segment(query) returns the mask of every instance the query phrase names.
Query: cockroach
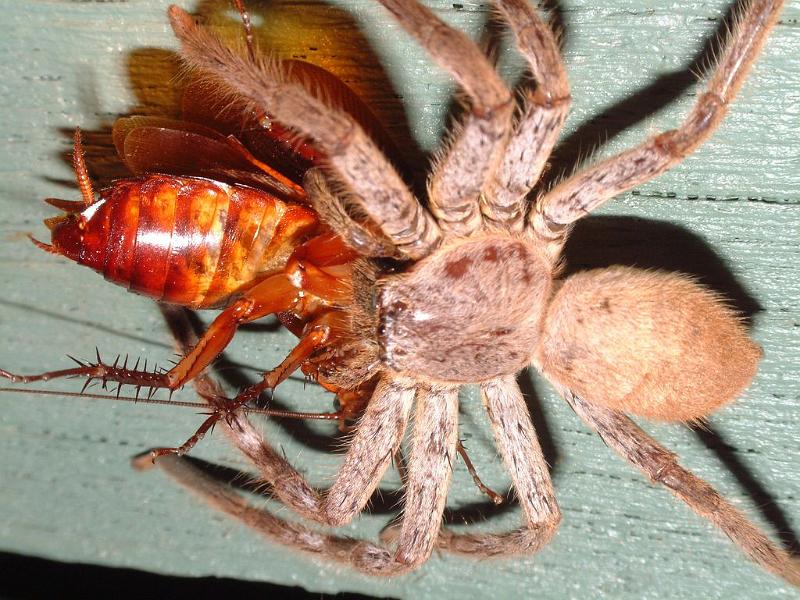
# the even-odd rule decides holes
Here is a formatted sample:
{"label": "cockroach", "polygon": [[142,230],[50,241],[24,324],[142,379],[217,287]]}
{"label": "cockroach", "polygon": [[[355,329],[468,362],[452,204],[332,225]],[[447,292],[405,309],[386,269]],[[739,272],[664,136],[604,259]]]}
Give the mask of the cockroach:
{"label": "cockroach", "polygon": [[[125,385],[148,389],[148,400],[157,388],[178,389],[202,373],[229,344],[239,326],[272,314],[302,341],[246,401],[252,403],[261,391],[274,389],[297,369],[336,395],[337,412],[320,414],[265,410],[271,416],[316,419],[336,418],[343,432],[361,415],[376,385],[376,378],[344,366],[365,351],[343,337],[341,302],[352,294],[351,283],[359,252],[375,240],[375,232],[356,229],[346,243],[319,219],[318,210],[333,220],[350,219],[350,215],[331,213],[331,207],[314,205],[302,185],[323,185],[317,167],[326,161],[322,151],[272,118],[235,99],[220,108],[206,82],[199,78],[189,83],[183,93],[182,119],[146,116],[122,117],[115,122],[111,135],[117,152],[135,177],[119,180],[95,194],[84,156],[79,128],[74,133],[73,166],[82,200],[45,199],[65,214],[44,220],[52,236],[49,244],[30,237],[38,248],[95,270],[111,282],[162,303],[194,309],[222,309],[201,340],[171,370],[146,371],[117,362],[105,364],[97,352],[96,362],[33,376],[19,376],[0,369],[0,375],[23,384],[63,377],[85,377],[83,393],[94,380]],[[338,109],[346,111],[386,148],[392,144],[368,107],[334,74],[301,60],[286,60],[281,65],[287,81],[297,81]],[[164,454],[188,452],[219,419],[237,409],[243,402],[230,406],[217,397],[217,409],[183,446],[153,450],[154,458]],[[477,486],[497,505],[503,498],[480,481],[460,441],[458,448]],[[239,2],[249,47],[253,44],[247,14]]]}

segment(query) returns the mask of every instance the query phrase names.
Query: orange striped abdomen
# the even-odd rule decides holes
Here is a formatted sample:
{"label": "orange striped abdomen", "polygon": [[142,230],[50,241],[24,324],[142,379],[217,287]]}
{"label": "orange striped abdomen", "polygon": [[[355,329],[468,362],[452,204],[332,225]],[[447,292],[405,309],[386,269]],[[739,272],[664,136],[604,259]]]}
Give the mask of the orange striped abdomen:
{"label": "orange striped abdomen", "polygon": [[[151,175],[143,178],[124,180],[101,192],[101,199],[90,206],[80,216],[81,233],[77,252],[62,252],[78,262],[103,273],[106,279],[157,300],[198,308],[218,307],[226,304],[230,296],[283,267],[288,256],[303,238],[318,228],[317,215],[308,208],[285,202],[265,192],[247,187],[225,184],[201,178]],[[56,238],[59,232],[53,231],[54,245],[58,246]]]}

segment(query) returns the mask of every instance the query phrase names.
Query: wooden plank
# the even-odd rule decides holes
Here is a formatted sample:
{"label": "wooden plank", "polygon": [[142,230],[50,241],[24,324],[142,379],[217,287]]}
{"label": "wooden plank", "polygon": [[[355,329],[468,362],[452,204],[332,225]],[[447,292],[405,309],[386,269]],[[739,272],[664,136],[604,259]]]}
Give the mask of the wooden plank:
{"label": "wooden plank", "polygon": [[[722,536],[608,452],[541,380],[531,384],[533,410],[550,456],[564,520],[556,540],[538,556],[484,563],[437,555],[416,574],[390,581],[375,580],[283,550],[199,505],[157,473],[135,474],[127,465],[132,455],[148,447],[181,442],[200,422],[191,411],[2,393],[0,420],[0,548],[4,551],[183,575],[214,575],[300,585],[316,591],[350,591],[398,597],[481,597],[528,593],[539,597],[786,598],[794,592],[746,561]],[[742,399],[710,420],[715,435],[694,433],[682,427],[647,426],[669,447],[771,531],[778,527],[793,542],[800,527],[800,466],[796,419],[800,387],[800,251],[800,144],[797,137],[800,84],[800,5],[790,2],[754,72],[720,131],[682,166],[616,201],[577,232],[568,253],[573,265],[625,263],[697,272],[752,315],[753,335],[766,351],[758,377]],[[164,16],[167,1],[115,3],[51,1],[33,3],[1,2],[5,34],[0,40],[0,129],[5,135],[0,164],[0,367],[27,373],[62,365],[64,353],[93,357],[94,347],[164,361],[172,356],[168,336],[154,304],[103,283],[96,275],[36,250],[20,233],[46,234],[39,222],[53,211],[38,200],[47,196],[77,197],[64,155],[74,126],[86,128],[93,174],[103,181],[117,172],[105,132],[118,114],[175,111],[173,41]],[[585,154],[608,136],[599,154],[616,151],[678,121],[698,90],[688,69],[727,12],[727,1],[676,0],[667,4],[645,0],[571,0],[559,3],[565,34],[564,55],[576,100],[559,157],[566,166],[578,150]],[[366,97],[405,146],[408,161],[417,165],[442,135],[452,87],[379,7],[363,0],[342,0],[326,5],[289,2],[254,10],[262,43],[333,68]],[[328,480],[338,461],[330,426],[286,427],[267,422],[265,432],[318,483]],[[461,430],[481,475],[500,490],[508,485],[474,391],[466,391]],[[254,330],[238,336],[230,355],[248,374],[276,363],[293,344],[289,334]],[[486,18],[486,4],[431,2],[445,19],[480,37]],[[300,409],[328,410],[331,399],[316,388],[289,381],[279,395]],[[457,509],[483,502],[459,463],[448,505]],[[496,512],[482,506],[474,528],[500,530],[518,523],[517,509]],[[214,438],[197,449],[197,456],[240,467],[244,462]],[[204,2],[197,8],[235,36],[234,15],[223,2]],[[343,529],[351,535],[375,535],[390,517],[375,513]],[[503,50],[502,72],[513,79],[521,63]],[[77,390],[77,384],[60,383],[51,388]],[[383,484],[387,489],[398,484],[394,474]]]}

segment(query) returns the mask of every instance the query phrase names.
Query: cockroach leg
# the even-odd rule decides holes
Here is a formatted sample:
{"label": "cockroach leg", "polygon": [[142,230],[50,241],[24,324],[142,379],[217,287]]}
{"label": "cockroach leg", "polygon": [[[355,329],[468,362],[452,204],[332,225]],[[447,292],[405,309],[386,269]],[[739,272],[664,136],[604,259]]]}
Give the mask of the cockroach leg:
{"label": "cockroach leg", "polygon": [[230,342],[240,325],[292,308],[297,304],[300,291],[292,285],[282,273],[264,280],[246,293],[217,316],[194,348],[174,367],[166,374],[168,384],[164,387],[176,388],[181,386],[204,370],[224,349]]}
{"label": "cockroach leg", "polygon": [[[310,324],[305,335],[284,360],[275,368],[264,374],[262,381],[245,389],[232,399],[216,397],[206,398],[212,410],[208,417],[188,440],[179,447],[154,449],[152,453],[153,461],[160,456],[170,454],[185,455],[222,419],[231,427],[237,427],[237,413],[247,405],[255,402],[264,391],[272,390],[296,370],[318,349],[328,342],[340,313],[327,313]],[[299,413],[287,413],[282,415],[300,418],[320,418],[319,414]],[[321,418],[340,419],[341,415],[337,412]]]}
{"label": "cockroach leg", "polygon": [[68,369],[56,370],[33,375],[19,375],[0,369],[0,376],[10,380],[15,383],[30,383],[38,381],[48,381],[53,379],[83,377],[88,379],[87,384],[92,380],[98,379],[104,383],[113,382],[123,384],[128,384],[143,387],[169,387],[164,380],[165,373],[141,371],[126,369],[127,361],[121,366],[117,366],[119,362],[119,356],[112,365],[104,363],[97,354],[97,363],[91,364],[69,357],[80,366]]}
{"label": "cockroach leg", "polygon": [[[239,325],[292,307],[299,292],[281,275],[276,275],[264,281],[220,313],[190,353],[167,372],[152,372],[127,368],[127,361],[120,367],[117,361],[110,365],[103,362],[98,351],[96,364],[89,364],[78,361],[79,367],[48,372],[37,375],[22,376],[0,370],[0,375],[19,383],[27,383],[65,377],[84,377],[101,380],[104,385],[109,382],[145,387],[177,389],[204,370],[229,343]],[[264,293],[269,288],[270,294]]]}
{"label": "cockroach leg", "polygon": [[205,420],[194,434],[185,442],[181,446],[169,448],[168,447],[156,448],[150,451],[151,460],[154,462],[161,456],[172,455],[182,456],[188,453],[197,443],[203,439],[206,434],[213,429],[221,417],[219,412],[215,411]]}
{"label": "cockroach leg", "polygon": [[344,318],[341,313],[330,312],[317,319],[310,324],[300,341],[283,361],[275,368],[264,374],[262,381],[242,391],[232,402],[233,410],[257,399],[264,391],[273,389],[282,382],[292,373],[298,369],[317,350],[325,345],[329,340],[339,321]]}
{"label": "cockroach leg", "polygon": [[[90,380],[99,379],[105,384],[111,382],[140,387],[177,389],[201,373],[224,349],[230,342],[239,326],[272,314],[297,308],[307,297],[303,289],[296,288],[285,274],[278,274],[266,279],[249,290],[219,314],[193,349],[171,369],[165,372],[129,369],[126,362],[118,367],[118,359],[112,364],[103,363],[98,352],[96,363],[92,364],[72,359],[80,365],[75,368],[51,371],[35,375],[19,375],[0,369],[0,375],[16,383],[28,383],[67,377],[85,377]],[[317,327],[298,346],[277,369],[268,372],[263,381],[244,393],[248,398],[257,396],[265,389],[275,387],[300,365],[320,343],[324,343],[329,334],[324,315]],[[340,292],[331,289],[328,277],[324,272],[303,266],[299,261],[295,267],[303,273],[302,282],[312,287],[319,294],[328,293],[334,300]],[[318,285],[315,280],[317,274],[326,281]]]}
{"label": "cockroach leg", "polygon": [[252,29],[252,24],[249,13],[246,9],[242,0],[233,0],[233,3],[240,14],[244,30],[247,49],[249,58],[254,61],[256,57],[254,42],[254,37]]}
{"label": "cockroach leg", "polygon": [[500,505],[505,501],[504,497],[485,485],[480,478],[461,440],[457,441],[456,450],[463,460],[474,483],[481,492],[490,498],[490,499],[494,505]]}
{"label": "cockroach leg", "polygon": [[236,137],[229,135],[225,140],[227,144],[242,156],[246,160],[275,180],[280,186],[284,186],[288,195],[294,200],[301,202],[307,202],[307,197],[303,187],[293,181],[254,156]]}
{"label": "cockroach leg", "polygon": [[[84,202],[80,201],[72,201],[55,198],[47,198],[43,201],[69,214],[76,214],[81,212],[86,207]],[[48,224],[46,220],[44,224]]]}
{"label": "cockroach leg", "polygon": [[[335,265],[344,265],[358,258],[359,254],[343,243],[342,238],[334,233],[325,233],[312,238],[295,249],[290,260],[300,260],[318,267],[327,267]],[[331,293],[327,291],[326,296]]]}

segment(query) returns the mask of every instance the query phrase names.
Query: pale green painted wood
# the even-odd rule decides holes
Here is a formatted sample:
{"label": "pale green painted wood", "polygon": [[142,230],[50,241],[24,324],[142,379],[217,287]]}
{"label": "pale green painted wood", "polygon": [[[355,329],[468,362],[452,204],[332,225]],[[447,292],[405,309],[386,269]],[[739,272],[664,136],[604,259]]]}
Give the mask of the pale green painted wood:
{"label": "pale green painted wood", "polygon": [[[400,597],[482,598],[524,594],[541,598],[789,598],[798,594],[750,564],[721,535],[615,457],[577,419],[544,383],[536,382],[554,449],[554,481],[565,518],[556,540],[536,557],[481,563],[437,555],[418,573],[392,581],[378,581],[283,550],[198,504],[157,473],[136,474],[128,466],[129,457],[145,448],[182,441],[200,421],[191,411],[2,393],[0,400],[0,550],[183,575],[216,575],[300,585],[319,591],[347,590]],[[45,236],[40,220],[53,212],[38,200],[48,196],[76,197],[76,191],[57,184],[72,177],[59,155],[71,145],[59,129],[99,128],[136,106],[149,110],[165,101],[156,86],[135,97],[126,72],[130,62],[139,81],[159,82],[158,73],[141,71],[151,54],[140,49],[175,47],[164,17],[165,0],[121,3],[1,0],[3,35],[0,39],[0,203],[0,366],[28,373],[65,364],[64,353],[91,357],[94,346],[164,360],[172,353],[161,318],[153,304],[104,283],[96,275],[39,252],[18,233],[30,231]],[[711,424],[729,445],[725,451],[780,508],[787,528],[800,531],[800,455],[797,430],[800,352],[800,174],[800,5],[790,2],[763,56],[720,132],[683,166],[609,205],[605,215],[631,215],[651,221],[616,221],[601,229],[602,254],[672,253],[649,260],[692,270],[698,244],[707,244],[761,309],[754,319],[754,336],[766,351],[758,377],[743,399],[713,418]],[[569,132],[667,74],[684,69],[718,25],[727,1],[568,0],[560,3],[566,31],[565,56],[575,99]],[[406,109],[415,137],[429,150],[441,133],[449,88],[445,79],[372,2],[341,0],[342,11],[331,8],[319,44],[300,40],[290,54],[334,55],[351,83],[372,86],[371,101],[391,116],[392,89],[377,83],[381,71],[359,58],[359,48],[337,48],[341,33],[360,29],[375,49]],[[683,462],[708,479],[757,520],[762,497],[749,495],[719,458],[683,427],[647,427],[683,457]],[[656,94],[629,107],[645,118],[609,141],[602,154],[632,144],[649,132],[674,125],[693,100],[693,86],[652,116],[649,107],[672,93],[675,80],[663,81]],[[462,430],[481,475],[500,489],[506,482],[475,394],[464,396]],[[293,343],[288,334],[246,332],[237,338],[231,357],[253,368],[273,366]],[[318,483],[332,475],[338,458],[267,424],[266,433]],[[485,21],[485,4],[435,2],[439,14],[476,35]],[[299,408],[327,410],[331,400],[316,389],[291,382],[279,394]],[[453,507],[481,501],[459,463],[449,503]],[[216,439],[199,446],[196,455],[242,467],[242,461]],[[388,520],[382,515],[361,518],[345,532],[372,535]],[[519,516],[514,509],[475,527],[497,529],[514,526]],[[626,107],[596,124],[600,131],[630,120]],[[597,132],[581,130],[584,151],[595,143]],[[76,383],[61,383],[53,389],[77,389]],[[584,257],[592,251],[584,244],[575,250]],[[326,436],[331,428],[310,426]],[[622,243],[613,233],[627,232]]]}

